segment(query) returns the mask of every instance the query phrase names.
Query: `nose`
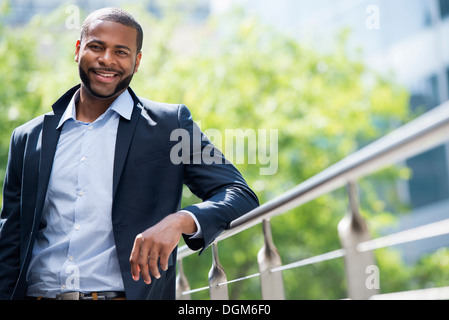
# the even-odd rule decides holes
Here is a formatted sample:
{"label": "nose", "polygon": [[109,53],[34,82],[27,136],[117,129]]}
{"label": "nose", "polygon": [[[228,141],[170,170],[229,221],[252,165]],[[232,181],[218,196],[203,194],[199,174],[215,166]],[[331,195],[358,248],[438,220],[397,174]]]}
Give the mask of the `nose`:
{"label": "nose", "polygon": [[115,64],[115,60],[112,51],[108,49],[107,49],[103,51],[101,55],[99,55],[98,60],[99,64],[103,66],[110,66]]}

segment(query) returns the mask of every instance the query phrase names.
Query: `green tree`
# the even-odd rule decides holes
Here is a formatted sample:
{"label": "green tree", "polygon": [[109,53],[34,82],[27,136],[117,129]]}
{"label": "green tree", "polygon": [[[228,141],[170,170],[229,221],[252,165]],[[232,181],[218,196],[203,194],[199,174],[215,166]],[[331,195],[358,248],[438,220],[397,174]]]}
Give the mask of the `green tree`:
{"label": "green tree", "polygon": [[41,103],[42,95],[36,91],[37,87],[40,68],[35,54],[36,50],[36,42],[30,34],[23,30],[17,29],[13,29],[2,24],[3,19],[2,17],[8,14],[9,8],[5,2],[0,9],[0,81],[3,85],[0,88],[0,131],[0,160],[1,168],[0,170],[1,182],[4,176],[11,132],[14,128],[37,114],[39,107]]}
{"label": "green tree", "polygon": [[[10,12],[9,2],[5,1],[0,4],[0,80],[3,85],[0,88],[0,149],[0,183],[3,184],[11,134],[14,128],[43,113],[51,111],[51,105],[68,87],[76,83],[77,73],[76,64],[72,61],[76,38],[72,31],[64,29],[64,8],[62,7],[49,16],[38,15],[25,26],[11,26],[4,23]],[[71,33],[72,39],[66,35]],[[71,40],[73,45],[68,45]]]}

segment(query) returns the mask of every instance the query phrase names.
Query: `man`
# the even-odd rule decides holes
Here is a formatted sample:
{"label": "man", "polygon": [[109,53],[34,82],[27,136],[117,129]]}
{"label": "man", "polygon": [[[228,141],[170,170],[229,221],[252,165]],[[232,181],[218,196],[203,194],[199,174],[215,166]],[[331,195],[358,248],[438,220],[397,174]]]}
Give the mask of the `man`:
{"label": "man", "polygon": [[[0,238],[0,299],[173,299],[175,295],[175,273],[176,249],[181,235],[193,250],[203,250],[235,219],[258,205],[257,197],[249,188],[238,171],[216,151],[214,157],[222,160],[205,163],[196,157],[210,144],[201,134],[201,150],[195,150],[193,133],[197,129],[186,106],[164,104],[137,97],[128,85],[139,68],[143,35],[140,25],[127,13],[119,9],[107,8],[92,13],[84,22],[80,39],[76,44],[75,60],[78,64],[81,84],[71,89],[52,106],[53,111],[21,126],[13,132],[4,186]],[[179,142],[171,136],[177,129],[189,133],[189,140],[182,142],[189,154],[183,156],[184,161],[171,161],[172,150]],[[183,184],[204,201],[179,211]]]}

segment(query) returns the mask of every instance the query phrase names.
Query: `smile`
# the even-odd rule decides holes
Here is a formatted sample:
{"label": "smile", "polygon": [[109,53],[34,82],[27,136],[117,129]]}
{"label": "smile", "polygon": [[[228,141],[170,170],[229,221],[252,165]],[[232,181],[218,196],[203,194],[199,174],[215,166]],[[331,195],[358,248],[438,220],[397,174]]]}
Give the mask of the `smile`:
{"label": "smile", "polygon": [[94,72],[97,74],[104,77],[113,77],[118,75],[116,74],[110,74],[98,72]]}
{"label": "smile", "polygon": [[103,77],[106,77],[111,78],[119,75],[118,73],[114,72],[110,72],[102,70],[92,70],[94,73]]}
{"label": "smile", "polygon": [[91,69],[92,73],[93,73],[95,78],[99,81],[103,83],[110,83],[115,81],[121,74],[120,74],[116,72],[112,72],[103,70],[97,70]]}

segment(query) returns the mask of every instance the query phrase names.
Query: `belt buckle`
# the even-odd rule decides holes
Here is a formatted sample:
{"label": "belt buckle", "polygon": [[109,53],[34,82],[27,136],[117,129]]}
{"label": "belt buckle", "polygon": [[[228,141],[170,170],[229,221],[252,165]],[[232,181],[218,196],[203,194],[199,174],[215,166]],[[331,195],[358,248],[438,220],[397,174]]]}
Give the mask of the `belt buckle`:
{"label": "belt buckle", "polygon": [[56,300],[80,300],[81,295],[80,292],[67,292],[65,293],[57,294],[56,296]]}

